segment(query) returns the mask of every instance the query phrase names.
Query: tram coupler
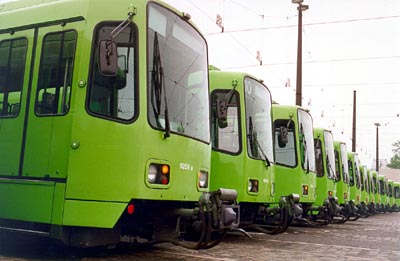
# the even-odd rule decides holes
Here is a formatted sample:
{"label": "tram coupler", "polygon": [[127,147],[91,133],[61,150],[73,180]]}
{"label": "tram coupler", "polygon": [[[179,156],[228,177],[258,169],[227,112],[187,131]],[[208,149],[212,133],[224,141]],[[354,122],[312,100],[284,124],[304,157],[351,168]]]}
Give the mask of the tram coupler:
{"label": "tram coupler", "polygon": [[208,206],[207,209],[211,210],[212,216],[212,225],[214,229],[231,229],[238,228],[240,221],[240,206],[236,203],[237,196],[237,192],[236,190],[220,188],[216,191],[210,192],[204,192],[201,196],[199,200],[199,204]]}
{"label": "tram coupler", "polygon": [[360,219],[360,211],[358,207],[356,205],[354,201],[355,200],[350,200],[349,203],[349,208],[350,212],[349,213],[350,217],[349,220],[354,221],[358,219],[359,217]]}
{"label": "tram coupler", "polygon": [[291,217],[292,217],[295,219],[301,219],[303,214],[303,210],[302,206],[300,202],[300,195],[298,194],[290,194],[289,196],[285,197],[287,202],[288,202],[287,207]]}
{"label": "tram coupler", "polygon": [[332,205],[333,210],[334,208],[333,214],[334,212],[334,216],[339,217],[337,216],[342,216],[341,214],[342,210],[340,206],[339,207],[338,198],[336,197],[332,197],[330,200],[330,201]]}

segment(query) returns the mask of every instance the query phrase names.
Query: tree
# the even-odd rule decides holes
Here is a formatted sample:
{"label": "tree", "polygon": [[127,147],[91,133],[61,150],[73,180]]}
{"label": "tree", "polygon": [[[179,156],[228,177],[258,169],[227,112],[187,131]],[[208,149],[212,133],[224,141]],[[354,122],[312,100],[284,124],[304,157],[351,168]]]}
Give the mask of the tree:
{"label": "tree", "polygon": [[390,163],[387,166],[387,167],[395,169],[400,169],[400,139],[392,144],[394,148],[393,150],[392,150],[395,155],[390,159]]}

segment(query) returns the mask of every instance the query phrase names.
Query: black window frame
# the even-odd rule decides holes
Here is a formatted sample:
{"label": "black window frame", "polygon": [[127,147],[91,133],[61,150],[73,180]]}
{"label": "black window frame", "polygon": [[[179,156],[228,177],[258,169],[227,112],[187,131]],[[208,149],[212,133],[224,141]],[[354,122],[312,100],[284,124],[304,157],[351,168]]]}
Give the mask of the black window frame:
{"label": "black window frame", "polygon": [[[273,149],[274,155],[274,160],[275,164],[286,167],[292,168],[296,168],[299,164],[298,154],[297,149],[297,140],[296,138],[298,134],[298,130],[297,125],[293,120],[285,119],[275,119],[277,120],[273,120],[273,141],[274,151]],[[294,158],[295,160],[294,165],[288,165],[277,161],[277,155],[275,150],[276,146],[276,139],[277,123],[281,126],[285,125],[286,127],[288,122],[290,122],[288,129],[293,129],[293,130]]]}
{"label": "black window frame", "polygon": [[[3,114],[0,110],[0,119],[16,118],[18,117],[21,111],[21,106],[22,98],[24,87],[25,75],[27,59],[27,54],[29,46],[29,42],[27,38],[25,37],[19,37],[17,38],[13,38],[0,40],[0,47],[3,43],[8,42],[10,42],[9,50],[8,55],[9,55],[8,60],[8,66],[6,67],[7,73],[8,75],[10,71],[11,70],[10,65],[12,57],[10,54],[12,53],[11,51],[13,47],[12,48],[12,43],[21,40],[25,40],[25,47],[24,60],[22,68],[23,68],[21,72],[20,73],[23,77],[20,78],[20,86],[19,91],[20,91],[18,112],[16,114],[12,114],[9,110],[7,114]],[[11,77],[6,77],[4,85],[8,86]],[[1,102],[4,103],[4,96]],[[4,110],[3,106],[1,110]]]}
{"label": "black window frame", "polygon": [[[237,155],[241,154],[243,146],[242,131],[241,105],[241,97],[239,93],[235,90],[216,89],[211,92],[210,99],[211,103],[210,104],[211,122],[210,126],[212,130],[211,133],[211,137],[212,149],[215,151],[226,153],[226,154]],[[217,106],[215,96],[217,94],[224,94],[228,95],[235,96],[237,110],[238,132],[238,150],[235,152],[227,150],[222,149],[215,147],[216,128],[218,128],[216,112],[214,108]],[[227,102],[228,108],[230,103]]]}
{"label": "black window frame", "polygon": [[140,108],[139,77],[139,49],[138,36],[139,30],[136,24],[132,22],[128,25],[132,30],[132,35],[133,49],[133,68],[132,68],[134,77],[133,78],[133,98],[134,107],[133,105],[134,112],[133,116],[129,119],[124,119],[116,117],[112,117],[108,115],[95,112],[90,109],[91,93],[93,83],[94,79],[93,75],[93,70],[97,69],[97,65],[95,61],[96,54],[98,41],[98,36],[97,32],[103,27],[112,26],[116,27],[124,21],[101,21],[94,27],[92,37],[92,43],[90,61],[88,80],[86,97],[85,106],[86,112],[90,115],[94,117],[102,119],[116,122],[124,124],[130,124],[134,122],[138,119],[140,113],[139,108]]}
{"label": "black window frame", "polygon": [[[71,107],[71,101],[73,88],[74,76],[74,72],[76,56],[78,40],[78,32],[74,29],[68,29],[70,30],[56,31],[47,33],[43,36],[41,46],[41,54],[38,72],[38,77],[37,81],[35,99],[34,112],[36,116],[41,117],[66,116],[69,112]],[[73,59],[71,67],[70,86],[68,101],[68,106],[66,110],[61,113],[56,112],[46,113],[42,113],[38,112],[39,92],[43,89],[40,86],[42,67],[44,57],[45,45],[44,45],[46,37],[53,35],[61,34],[62,36],[61,46],[59,55],[59,59],[62,57],[64,42],[63,40],[66,33],[75,32],[75,44],[72,59]],[[62,66],[60,63],[57,68],[58,72]],[[54,107],[57,108],[59,104],[55,104]],[[60,76],[60,80],[61,79],[65,78]],[[62,87],[55,87],[59,89]]]}

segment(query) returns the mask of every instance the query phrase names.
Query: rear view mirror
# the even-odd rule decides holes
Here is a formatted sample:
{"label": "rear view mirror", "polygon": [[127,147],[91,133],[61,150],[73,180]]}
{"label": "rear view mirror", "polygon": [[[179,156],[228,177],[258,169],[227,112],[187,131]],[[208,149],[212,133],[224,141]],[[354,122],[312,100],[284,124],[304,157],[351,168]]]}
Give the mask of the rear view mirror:
{"label": "rear view mirror", "polygon": [[102,40],[99,44],[99,72],[105,76],[116,76],[118,72],[118,61],[117,46],[115,42],[114,41],[106,40]]}
{"label": "rear view mirror", "polygon": [[227,112],[228,108],[227,103],[225,99],[218,99],[217,97],[216,102],[216,110],[218,122],[218,126],[221,128],[226,128],[228,124],[227,123]]}
{"label": "rear view mirror", "polygon": [[288,142],[288,129],[286,127],[282,126],[279,129],[278,140],[278,144],[280,148],[284,148]]}

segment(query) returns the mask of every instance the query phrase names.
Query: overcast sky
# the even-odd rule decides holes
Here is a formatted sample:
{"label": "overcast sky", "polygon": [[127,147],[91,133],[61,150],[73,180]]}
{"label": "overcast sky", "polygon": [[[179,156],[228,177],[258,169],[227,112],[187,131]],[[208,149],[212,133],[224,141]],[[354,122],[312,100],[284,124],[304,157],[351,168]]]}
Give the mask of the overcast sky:
{"label": "overcast sky", "polygon": [[[400,0],[307,0],[302,3],[310,6],[303,14],[303,106],[309,108],[314,120],[314,126],[331,128],[335,139],[345,141],[351,150],[353,91],[357,93],[357,151],[365,165],[371,165],[376,149],[376,128],[374,123],[380,123],[380,157],[389,159],[393,156],[392,143],[400,139],[400,54]],[[248,72],[264,80],[271,91],[274,100],[283,104],[295,104],[295,99],[297,48],[297,28],[298,20],[297,5],[288,0],[165,0],[180,10],[191,13],[192,19],[206,36],[209,46],[209,63],[222,69]],[[224,34],[216,23],[217,13],[223,18]],[[257,51],[261,52],[263,67],[256,58]],[[289,78],[291,87],[284,87]]]}
{"label": "overcast sky", "polygon": [[[303,106],[310,109],[315,126],[328,128],[333,131],[335,139],[345,141],[351,148],[353,90],[357,92],[357,150],[364,164],[370,166],[375,154],[376,121],[382,125],[379,129],[380,145],[380,157],[389,159],[393,156],[392,143],[400,139],[400,65],[400,0],[305,0],[304,4],[309,5],[309,9],[303,13]],[[262,79],[272,92],[272,99],[282,104],[295,104],[297,41],[297,5],[288,0],[165,0],[178,9],[189,13],[196,24],[205,35],[209,46],[209,62],[223,70],[246,71]],[[224,34],[216,23],[216,15],[221,15],[224,28]],[[255,58],[258,50],[261,54],[263,65]],[[284,86],[290,80],[290,87]]]}

